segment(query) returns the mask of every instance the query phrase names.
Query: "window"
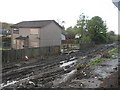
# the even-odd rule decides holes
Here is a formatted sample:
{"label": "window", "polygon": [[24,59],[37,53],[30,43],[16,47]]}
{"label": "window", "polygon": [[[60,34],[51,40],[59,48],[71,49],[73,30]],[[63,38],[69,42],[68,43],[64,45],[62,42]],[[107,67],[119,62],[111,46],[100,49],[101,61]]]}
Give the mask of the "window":
{"label": "window", "polygon": [[30,29],[30,34],[38,34],[38,29]]}
{"label": "window", "polygon": [[15,28],[13,30],[13,34],[19,34],[19,29]]}

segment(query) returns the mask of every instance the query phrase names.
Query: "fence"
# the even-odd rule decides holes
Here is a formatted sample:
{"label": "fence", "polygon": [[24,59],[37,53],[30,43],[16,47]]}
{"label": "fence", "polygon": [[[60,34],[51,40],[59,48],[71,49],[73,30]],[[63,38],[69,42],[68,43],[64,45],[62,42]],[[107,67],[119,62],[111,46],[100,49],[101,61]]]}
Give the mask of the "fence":
{"label": "fence", "polygon": [[80,50],[84,50],[90,48],[90,47],[94,47],[95,45],[95,43],[93,42],[89,42],[91,43],[80,43]]}
{"label": "fence", "polygon": [[15,49],[11,50],[3,50],[2,53],[2,61],[3,63],[17,61],[17,60],[21,60],[25,58],[25,56],[29,56],[27,57],[32,58],[43,56],[46,56],[58,54],[60,53],[60,46],[54,46],[50,47],[46,47],[34,48],[18,49],[14,50]]}

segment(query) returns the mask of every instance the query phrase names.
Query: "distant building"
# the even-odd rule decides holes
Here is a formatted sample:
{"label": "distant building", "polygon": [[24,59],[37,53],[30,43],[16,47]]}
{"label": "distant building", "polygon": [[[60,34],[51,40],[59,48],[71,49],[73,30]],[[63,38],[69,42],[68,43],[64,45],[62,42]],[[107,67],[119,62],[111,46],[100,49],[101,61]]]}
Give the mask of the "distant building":
{"label": "distant building", "polygon": [[38,21],[24,21],[13,25],[12,28],[12,48],[17,49],[23,49],[25,47],[29,48],[38,47],[43,47],[56,46],[60,46],[61,44],[61,36],[63,29],[64,28],[60,26],[56,21],[52,20],[42,20]]}
{"label": "distant building", "polygon": [[66,40],[66,38],[64,34],[61,34],[61,40]]}

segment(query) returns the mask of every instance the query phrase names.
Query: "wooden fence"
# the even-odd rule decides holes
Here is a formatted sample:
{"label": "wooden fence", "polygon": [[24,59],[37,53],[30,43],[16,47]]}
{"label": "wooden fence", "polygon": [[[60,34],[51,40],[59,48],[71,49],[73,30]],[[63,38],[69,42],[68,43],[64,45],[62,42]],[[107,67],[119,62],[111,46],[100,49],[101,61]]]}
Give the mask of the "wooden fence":
{"label": "wooden fence", "polygon": [[93,42],[89,42],[91,43],[80,43],[80,50],[84,50],[95,46],[95,43]]}
{"label": "wooden fence", "polygon": [[46,56],[58,54],[60,53],[60,46],[54,46],[50,47],[46,47],[34,48],[18,49],[14,50],[15,49],[11,50],[3,50],[2,53],[2,61],[3,63],[16,61],[17,60],[21,60],[25,58],[25,56],[29,56],[27,57],[32,58],[43,56]]}

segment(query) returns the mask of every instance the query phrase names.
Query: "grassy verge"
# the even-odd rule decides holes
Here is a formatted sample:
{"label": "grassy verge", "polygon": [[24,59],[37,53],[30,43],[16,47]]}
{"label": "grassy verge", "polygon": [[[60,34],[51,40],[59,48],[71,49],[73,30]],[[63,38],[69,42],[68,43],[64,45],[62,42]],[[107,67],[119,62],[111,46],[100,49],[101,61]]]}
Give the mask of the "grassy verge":
{"label": "grassy verge", "polygon": [[102,52],[104,53],[100,56],[102,57],[97,58],[94,60],[93,60],[86,64],[81,64],[77,66],[77,70],[79,70],[83,68],[90,67],[94,66],[99,65],[106,61],[111,60],[115,57],[112,56],[113,53],[118,53],[118,50],[114,49],[111,50],[106,52]]}
{"label": "grassy verge", "polygon": [[110,49],[109,53],[120,53],[120,50],[116,48],[111,50]]}

